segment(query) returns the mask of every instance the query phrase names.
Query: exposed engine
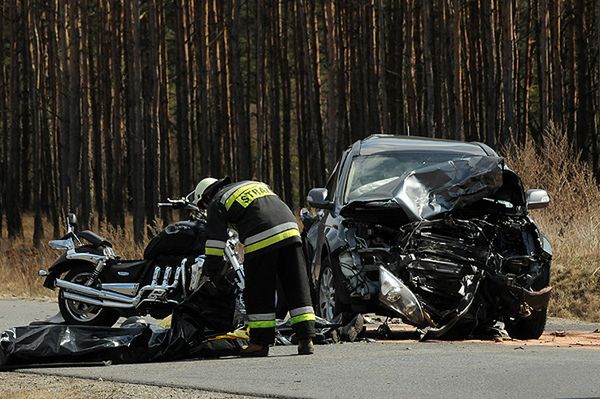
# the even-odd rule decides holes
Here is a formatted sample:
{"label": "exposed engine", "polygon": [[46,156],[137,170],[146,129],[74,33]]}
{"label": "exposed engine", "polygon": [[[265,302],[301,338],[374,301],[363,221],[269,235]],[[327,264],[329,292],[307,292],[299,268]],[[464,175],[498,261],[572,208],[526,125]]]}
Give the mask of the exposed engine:
{"label": "exposed engine", "polygon": [[342,271],[347,277],[347,288],[356,295],[366,295],[378,283],[380,266],[388,270],[398,278],[414,296],[422,309],[423,317],[401,315],[405,322],[416,325],[433,336],[442,335],[459,322],[471,329],[486,327],[505,316],[516,313],[526,318],[533,310],[546,306],[549,293],[535,293],[534,281],[539,281],[545,269],[540,243],[534,241],[531,229],[536,228],[529,219],[520,215],[511,215],[504,212],[487,212],[475,217],[471,215],[446,214],[443,218],[408,223],[398,227],[366,222],[351,222],[355,235],[356,248],[350,248],[339,256]]}

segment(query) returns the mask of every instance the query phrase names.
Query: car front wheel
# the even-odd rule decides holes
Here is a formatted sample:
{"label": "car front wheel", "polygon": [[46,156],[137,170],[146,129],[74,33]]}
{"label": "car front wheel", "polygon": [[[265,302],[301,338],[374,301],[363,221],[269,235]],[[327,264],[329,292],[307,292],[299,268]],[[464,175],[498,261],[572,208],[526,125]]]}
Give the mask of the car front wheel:
{"label": "car front wheel", "polygon": [[[529,317],[521,319],[519,318],[507,318],[505,321],[505,328],[511,338],[518,339],[537,339],[543,334],[547,319],[547,308],[536,311],[532,311],[532,313]],[[532,286],[532,289],[539,290],[550,285],[550,265],[549,263],[543,266],[541,275],[536,280]]]}
{"label": "car front wheel", "polygon": [[336,322],[345,322],[351,319],[355,315],[345,309],[347,308],[340,299],[340,292],[332,266],[328,257],[325,257],[322,262],[321,269],[316,291],[316,313],[321,317],[329,321],[335,320],[338,315],[342,314],[341,320],[336,320]]}
{"label": "car front wheel", "polygon": [[506,320],[505,325],[506,330],[511,338],[524,340],[531,339],[536,339],[540,337],[544,330],[547,318],[547,309],[543,309],[538,311],[533,311],[532,315],[525,319],[510,319]]}
{"label": "car front wheel", "polygon": [[332,320],[337,315],[336,306],[336,288],[332,268],[328,265],[322,265],[322,271],[319,279],[317,299],[318,305],[318,312],[320,316],[328,320]]}

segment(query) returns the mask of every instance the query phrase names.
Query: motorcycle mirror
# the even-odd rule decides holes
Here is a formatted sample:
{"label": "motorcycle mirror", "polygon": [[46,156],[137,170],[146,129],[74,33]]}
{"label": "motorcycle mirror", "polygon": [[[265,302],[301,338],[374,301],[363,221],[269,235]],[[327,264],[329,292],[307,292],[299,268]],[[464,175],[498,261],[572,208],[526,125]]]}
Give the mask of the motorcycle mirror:
{"label": "motorcycle mirror", "polygon": [[310,211],[305,207],[303,207],[300,211],[299,213],[300,219],[304,221],[305,220],[310,218],[311,216]]}
{"label": "motorcycle mirror", "polygon": [[192,191],[189,193],[184,197],[182,198],[188,202],[193,204],[194,202],[194,197],[195,191]]}
{"label": "motorcycle mirror", "polygon": [[67,217],[67,222],[68,220],[69,225],[74,226],[78,225],[77,224],[77,218],[75,214],[71,213],[69,213]]}

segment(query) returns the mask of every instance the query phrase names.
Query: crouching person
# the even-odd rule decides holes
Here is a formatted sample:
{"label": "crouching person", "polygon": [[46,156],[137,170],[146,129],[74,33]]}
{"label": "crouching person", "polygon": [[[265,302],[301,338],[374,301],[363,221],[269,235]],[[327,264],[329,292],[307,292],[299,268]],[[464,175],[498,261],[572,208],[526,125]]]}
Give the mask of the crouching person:
{"label": "crouching person", "polygon": [[217,273],[222,266],[224,250],[228,236],[227,231],[228,226],[237,230],[245,252],[244,268],[246,281],[244,296],[250,331],[250,343],[240,354],[249,357],[268,356],[269,346],[274,343],[276,322],[275,309],[275,298],[276,276],[279,276],[290,311],[291,323],[298,340],[298,353],[302,355],[314,353],[312,339],[315,333],[315,316],[311,301],[307,274],[301,244],[300,234],[294,215],[281,199],[264,183],[253,181],[231,183],[229,178],[220,179],[206,178],[196,185],[195,200],[199,208],[208,209],[205,274]]}

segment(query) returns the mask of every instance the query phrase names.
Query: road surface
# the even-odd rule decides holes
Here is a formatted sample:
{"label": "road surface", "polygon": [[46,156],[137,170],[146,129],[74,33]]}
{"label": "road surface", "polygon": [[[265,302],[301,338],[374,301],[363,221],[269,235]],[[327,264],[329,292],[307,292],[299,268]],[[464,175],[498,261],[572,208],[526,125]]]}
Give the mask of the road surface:
{"label": "road surface", "polygon": [[[392,342],[365,342],[318,346],[315,356],[294,356],[295,347],[274,347],[269,358],[250,359],[228,358],[223,359],[137,365],[117,365],[108,367],[29,370],[29,372],[188,388],[252,395],[283,397],[336,398],[469,397],[585,398],[600,397],[600,346],[560,345],[537,346],[532,343],[429,342],[396,341]],[[0,330],[17,325],[24,325],[35,319],[42,320],[55,314],[56,303],[25,300],[0,300]],[[567,330],[567,335],[578,330],[590,332],[600,328],[600,324],[577,323],[553,319],[548,326],[548,331]]]}

